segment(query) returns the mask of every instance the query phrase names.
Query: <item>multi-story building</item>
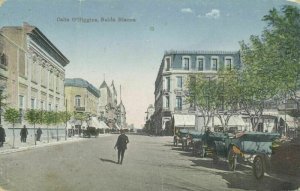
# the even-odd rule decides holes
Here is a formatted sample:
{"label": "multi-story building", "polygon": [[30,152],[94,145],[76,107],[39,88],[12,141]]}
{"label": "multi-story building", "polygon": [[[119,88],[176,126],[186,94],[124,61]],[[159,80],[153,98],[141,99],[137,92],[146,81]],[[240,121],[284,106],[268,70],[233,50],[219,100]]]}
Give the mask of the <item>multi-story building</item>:
{"label": "multi-story building", "polygon": [[161,129],[170,128],[171,120],[173,117],[174,121],[174,125],[178,127],[194,127],[195,123],[195,115],[191,114],[190,105],[185,100],[186,91],[185,82],[190,74],[203,73],[208,76],[215,76],[218,70],[225,67],[228,69],[239,68],[241,67],[240,55],[238,51],[169,51],[164,54],[155,83],[155,113],[153,114],[154,124],[157,133],[161,132]]}
{"label": "multi-story building", "polygon": [[80,112],[89,114],[91,116],[97,116],[98,114],[98,106],[100,94],[99,90],[96,88],[91,84],[85,80],[79,78],[67,79],[69,78],[65,79],[65,96],[67,104],[67,110],[70,112]]}
{"label": "multi-story building", "polygon": [[6,102],[9,107],[19,109],[20,113],[20,118],[21,124],[26,122],[23,120],[24,111],[27,109],[31,109],[54,110],[60,111],[64,110],[64,87],[65,71],[64,67],[70,62],[41,31],[37,27],[24,23],[23,26],[6,26],[0,29],[0,82],[1,88],[6,96]]}

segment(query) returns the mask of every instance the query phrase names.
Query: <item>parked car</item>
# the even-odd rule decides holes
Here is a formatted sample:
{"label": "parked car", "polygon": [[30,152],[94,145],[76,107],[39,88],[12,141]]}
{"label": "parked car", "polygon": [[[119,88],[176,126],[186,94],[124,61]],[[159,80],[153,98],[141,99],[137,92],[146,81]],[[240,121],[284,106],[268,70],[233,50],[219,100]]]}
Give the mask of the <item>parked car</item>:
{"label": "parked car", "polygon": [[254,160],[253,168],[254,176],[258,179],[263,179],[265,172],[273,176],[285,179],[293,180],[299,183],[300,177],[300,137],[291,140],[279,144],[272,147],[272,154],[270,157],[262,156],[257,156]]}
{"label": "parked car", "polygon": [[92,136],[98,137],[98,136],[100,132],[100,130],[95,128],[96,127],[87,127],[87,128],[83,130],[83,137],[87,137],[90,138]]}

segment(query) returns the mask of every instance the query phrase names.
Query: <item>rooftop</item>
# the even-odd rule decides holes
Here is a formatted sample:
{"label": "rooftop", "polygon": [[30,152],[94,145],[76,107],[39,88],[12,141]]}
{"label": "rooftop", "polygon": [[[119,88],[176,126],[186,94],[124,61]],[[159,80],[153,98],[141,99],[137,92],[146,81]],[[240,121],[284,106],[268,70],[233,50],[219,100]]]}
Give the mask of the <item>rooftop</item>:
{"label": "rooftop", "polygon": [[98,89],[96,88],[91,84],[87,81],[80,78],[66,78],[64,83],[65,87],[76,87],[87,88],[91,93],[97,97],[100,97],[100,93]]}

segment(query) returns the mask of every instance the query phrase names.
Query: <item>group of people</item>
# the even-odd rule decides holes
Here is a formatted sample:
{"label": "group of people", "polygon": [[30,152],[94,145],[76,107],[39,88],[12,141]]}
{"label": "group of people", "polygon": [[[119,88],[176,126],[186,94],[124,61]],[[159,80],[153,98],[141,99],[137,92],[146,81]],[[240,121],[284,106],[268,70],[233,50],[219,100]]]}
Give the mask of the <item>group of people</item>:
{"label": "group of people", "polygon": [[[28,131],[26,127],[26,125],[24,125],[20,132],[21,139],[21,143],[22,142],[26,143],[27,135],[28,135]],[[5,141],[6,134],[4,129],[1,124],[0,127],[0,147],[3,147],[3,145]],[[36,132],[36,141],[40,141],[42,132],[41,128],[38,128]]]}
{"label": "group of people", "polygon": [[[21,142],[25,142],[26,144],[27,134],[28,136],[28,131],[26,127],[26,125],[24,125],[20,132],[21,140]],[[41,128],[39,127],[36,132],[36,141],[40,141],[41,136],[42,132]]]}

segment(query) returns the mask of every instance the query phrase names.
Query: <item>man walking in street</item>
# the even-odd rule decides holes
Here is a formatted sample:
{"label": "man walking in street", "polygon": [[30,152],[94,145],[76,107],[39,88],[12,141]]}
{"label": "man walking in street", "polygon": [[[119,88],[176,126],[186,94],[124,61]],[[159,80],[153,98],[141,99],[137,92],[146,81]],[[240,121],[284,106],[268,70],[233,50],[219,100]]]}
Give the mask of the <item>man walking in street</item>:
{"label": "man walking in street", "polygon": [[24,125],[20,132],[21,139],[21,143],[22,142],[26,143],[26,139],[28,134],[28,129],[27,131],[26,125]]}
{"label": "man walking in street", "polygon": [[2,125],[0,125],[0,147],[3,147],[3,143],[5,142],[5,138],[6,136],[4,128],[3,129]]}
{"label": "man walking in street", "polygon": [[[114,148],[117,148],[118,150],[118,162],[116,163],[121,164],[122,164],[124,156],[125,151],[127,148],[127,144],[129,143],[129,139],[128,138],[125,134],[125,131],[122,129],[120,130],[121,134],[118,138]],[[121,161],[120,159],[121,157]]]}

